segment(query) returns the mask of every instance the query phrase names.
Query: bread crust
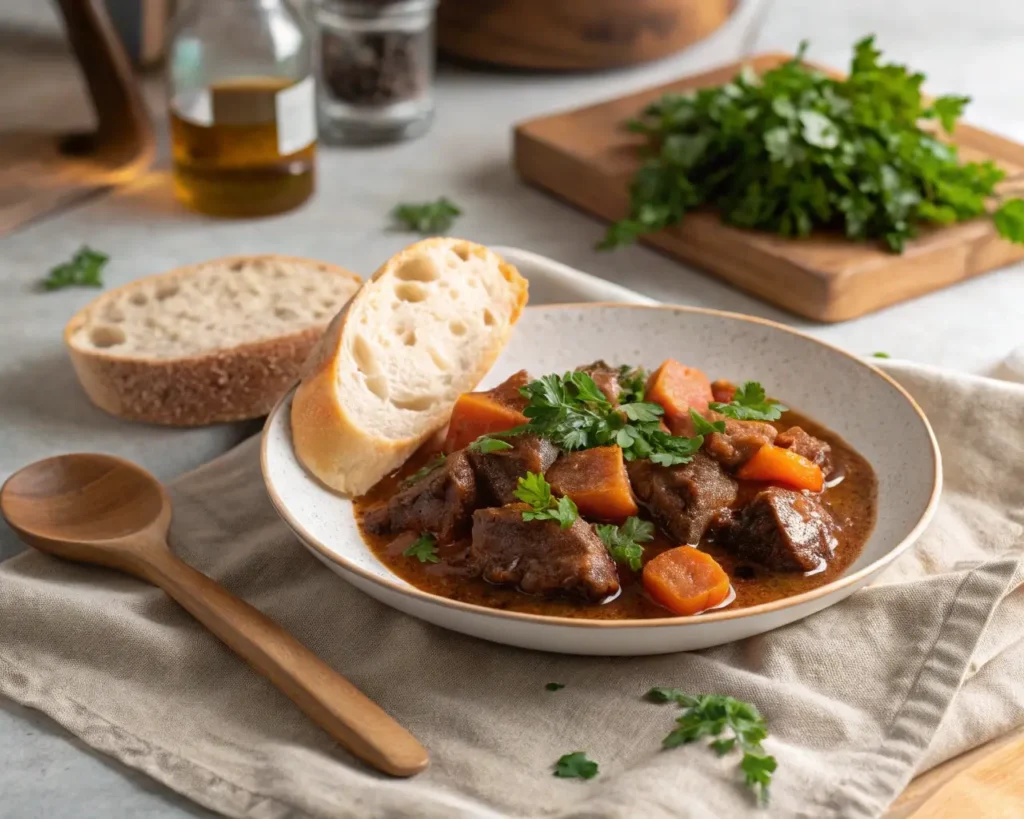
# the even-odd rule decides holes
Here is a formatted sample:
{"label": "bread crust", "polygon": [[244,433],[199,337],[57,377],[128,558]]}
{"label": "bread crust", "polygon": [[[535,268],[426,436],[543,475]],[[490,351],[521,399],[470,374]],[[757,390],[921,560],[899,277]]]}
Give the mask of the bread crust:
{"label": "bread crust", "polygon": [[[64,338],[76,374],[89,399],[98,407],[118,418],[168,426],[190,427],[252,419],[266,415],[281,396],[296,383],[310,352],[323,332],[321,327],[310,327],[301,331],[198,355],[164,359],[131,356],[75,346],[72,339],[96,304],[97,299],[75,314],[65,327]],[[262,259],[312,265],[359,283],[360,278],[342,267],[312,260],[274,254],[230,256],[184,267],[142,279],[104,293],[99,299],[108,299],[135,289],[141,283],[187,275],[194,267],[254,262]]]}
{"label": "bread crust", "polygon": [[478,359],[476,369],[469,375],[473,388],[489,370],[506,344],[528,298],[528,283],[517,270],[487,248],[464,240],[441,237],[418,242],[392,257],[374,273],[332,322],[312,354],[292,402],[291,423],[293,445],[300,461],[319,480],[331,489],[346,495],[362,495],[382,478],[401,465],[427,438],[447,422],[446,416],[432,426],[423,428],[419,434],[402,439],[377,437],[357,426],[338,399],[339,389],[345,389],[338,382],[339,353],[349,317],[365,299],[373,282],[425,250],[438,246],[464,245],[481,258],[492,254],[498,261],[502,274],[510,286],[515,300],[507,331],[502,339]]}

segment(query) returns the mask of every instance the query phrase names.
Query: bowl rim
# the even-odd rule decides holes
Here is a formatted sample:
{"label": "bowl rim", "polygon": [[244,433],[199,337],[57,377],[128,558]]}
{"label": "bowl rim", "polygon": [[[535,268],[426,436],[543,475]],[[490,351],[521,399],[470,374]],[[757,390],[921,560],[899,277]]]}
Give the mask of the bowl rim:
{"label": "bowl rim", "polygon": [[[930,440],[934,480],[928,502],[918,521],[907,535],[884,555],[853,574],[845,574],[827,584],[791,597],[740,609],[717,611],[696,615],[640,619],[605,620],[586,618],[571,618],[496,609],[443,597],[426,592],[406,582],[402,585],[391,577],[381,577],[340,556],[311,535],[290,512],[272,484],[267,464],[268,434],[282,408],[289,402],[295,390],[295,385],[278,400],[268,416],[261,434],[260,457],[261,471],[268,494],[275,509],[289,527],[307,547],[315,550],[321,557],[366,581],[389,591],[414,598],[426,604],[467,613],[538,625],[555,625],[568,628],[587,629],[694,627],[708,624],[769,614],[812,602],[858,584],[892,563],[918,539],[933,517],[940,497],[943,481],[941,454],[932,428],[923,410],[906,390],[891,376],[859,357],[837,346],[778,322],[758,317],[710,308],[664,304],[640,304],[601,301],[542,305],[526,308],[532,311],[612,307],[633,310],[666,310],[684,314],[701,314],[762,325],[811,341],[853,361],[884,381],[904,398],[918,416]],[[292,446],[293,457],[301,464]]]}

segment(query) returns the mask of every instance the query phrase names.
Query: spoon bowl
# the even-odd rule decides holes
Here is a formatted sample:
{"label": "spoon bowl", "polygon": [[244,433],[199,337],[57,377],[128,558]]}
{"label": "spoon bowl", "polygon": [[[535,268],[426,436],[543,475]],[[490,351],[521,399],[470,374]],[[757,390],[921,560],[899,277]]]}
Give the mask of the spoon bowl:
{"label": "spoon bowl", "polygon": [[351,684],[270,619],[176,557],[168,547],[166,539],[171,519],[171,499],[156,478],[136,465],[112,456],[96,454],[74,454],[45,459],[16,472],[0,489],[0,513],[26,543],[56,557],[118,569],[160,587],[259,672],[263,674],[313,720],[352,753],[387,774],[409,777],[425,769],[430,761],[426,751],[413,736]]}

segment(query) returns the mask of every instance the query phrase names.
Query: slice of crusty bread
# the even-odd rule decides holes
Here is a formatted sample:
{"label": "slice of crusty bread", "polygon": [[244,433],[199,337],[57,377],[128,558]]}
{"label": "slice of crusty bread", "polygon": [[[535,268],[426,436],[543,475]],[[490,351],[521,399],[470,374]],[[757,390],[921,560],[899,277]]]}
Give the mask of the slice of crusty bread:
{"label": "slice of crusty bread", "polygon": [[325,327],[358,288],[360,277],[337,266],[301,258],[267,255],[223,258],[141,279],[101,295],[70,319],[64,335],[77,374],[87,394],[97,406],[122,418],[167,425],[192,426],[264,416],[298,378],[303,364]]}
{"label": "slice of crusty bread", "polygon": [[401,464],[432,434],[447,422],[457,396],[475,387],[501,353],[527,300],[527,282],[514,268],[484,246],[453,238],[435,238],[415,243],[386,262],[365,284],[333,322],[312,356],[293,401],[291,419],[294,447],[301,462],[326,485],[342,493],[360,495]]}

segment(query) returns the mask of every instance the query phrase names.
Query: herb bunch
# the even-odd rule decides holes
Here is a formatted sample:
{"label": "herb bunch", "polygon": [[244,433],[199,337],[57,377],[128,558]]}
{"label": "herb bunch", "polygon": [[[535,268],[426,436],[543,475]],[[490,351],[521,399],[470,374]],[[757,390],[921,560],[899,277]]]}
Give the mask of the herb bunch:
{"label": "herb bunch", "polygon": [[[950,134],[970,98],[944,95],[928,103],[920,94],[924,76],[901,65],[882,63],[872,36],[856,43],[850,73],[845,80],[832,79],[801,63],[808,43],[802,43],[796,58],[759,76],[747,68],[728,84],[683,94],[668,94],[647,107],[628,127],[646,137],[645,160],[632,181],[629,217],[612,225],[600,247],[613,248],[680,222],[686,213],[701,206],[713,206],[728,224],[791,236],[806,236],[815,228],[837,229],[853,240],[882,240],[894,252],[900,252],[923,224],[948,224],[981,216],[1005,173],[991,162],[960,162],[956,147],[937,137],[938,127]],[[992,216],[999,234],[1012,241],[1024,243],[1024,199],[1009,199]]]}
{"label": "herb bunch", "polygon": [[[752,421],[777,421],[788,408],[777,401],[767,398],[764,388],[759,382],[749,381],[737,388],[732,400],[728,403],[714,402],[709,402],[709,408],[714,411],[733,419]],[[699,423],[696,429],[701,430]],[[694,418],[695,424],[698,418]],[[706,423],[703,418],[699,419]],[[724,428],[717,431],[724,431]]]}
{"label": "herb bunch", "polygon": [[557,498],[552,494],[550,485],[542,475],[532,472],[528,472],[518,479],[516,488],[513,493],[516,498],[531,507],[521,513],[523,521],[546,520],[557,521],[563,530],[571,527],[578,517],[578,507],[567,495]]}
{"label": "herb bunch", "polygon": [[654,535],[654,525],[650,522],[634,516],[629,516],[621,527],[611,524],[595,524],[594,529],[606,547],[610,555],[615,561],[629,565],[633,571],[640,571],[642,567],[643,544],[652,540]]}

